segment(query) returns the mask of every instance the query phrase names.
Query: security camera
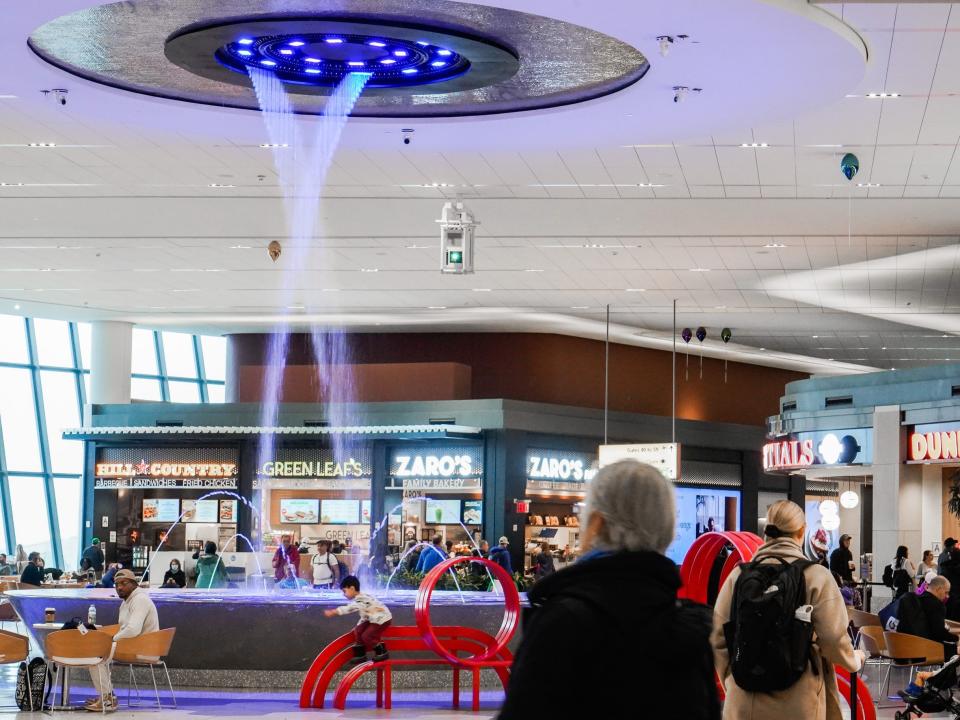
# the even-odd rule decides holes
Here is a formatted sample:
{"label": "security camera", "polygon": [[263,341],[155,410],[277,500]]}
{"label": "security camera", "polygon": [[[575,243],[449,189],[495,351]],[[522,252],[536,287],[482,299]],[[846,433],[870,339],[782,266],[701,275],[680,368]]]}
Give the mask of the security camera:
{"label": "security camera", "polygon": [[46,96],[52,96],[55,102],[56,102],[62,106],[66,106],[67,102],[67,97],[69,90],[61,88],[55,88],[51,89],[40,90]]}
{"label": "security camera", "polygon": [[414,131],[414,129],[409,128],[405,128],[401,130],[403,137],[402,141],[405,146],[411,144]]}
{"label": "security camera", "polygon": [[673,103],[681,103],[688,97],[690,93],[699,93],[703,90],[700,88],[691,88],[684,86],[674,86],[673,89],[674,92]]}

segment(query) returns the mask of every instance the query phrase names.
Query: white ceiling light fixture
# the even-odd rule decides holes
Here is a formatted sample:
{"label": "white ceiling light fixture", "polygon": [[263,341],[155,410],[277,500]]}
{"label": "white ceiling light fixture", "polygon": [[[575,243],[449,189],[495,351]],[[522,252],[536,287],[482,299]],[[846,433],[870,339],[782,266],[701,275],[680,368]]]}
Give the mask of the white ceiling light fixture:
{"label": "white ceiling light fixture", "polygon": [[838,515],[832,515],[830,516],[823,516],[820,523],[824,530],[830,531],[837,530],[840,525],[840,519]]}
{"label": "white ceiling light fixture", "polygon": [[688,271],[693,272],[704,273],[709,272],[712,270],[709,268],[700,267],[697,267],[693,268],[688,269],[690,270]]}
{"label": "white ceiling light fixture", "polygon": [[859,496],[854,490],[848,490],[840,495],[840,503],[843,508],[848,509],[852,509],[857,507],[859,503]]}
{"label": "white ceiling light fixture", "polygon": [[625,288],[625,292],[646,292],[646,288]]}
{"label": "white ceiling light fixture", "polygon": [[742,148],[767,148],[769,147],[768,143],[758,143],[755,142],[751,143],[743,143],[739,146]]}
{"label": "white ceiling light fixture", "polygon": [[25,183],[14,183],[0,182],[0,187],[23,187]]}
{"label": "white ceiling light fixture", "polygon": [[34,143],[28,143],[27,147],[34,148],[55,148],[57,144],[50,142],[36,142]]}
{"label": "white ceiling light fixture", "polygon": [[882,186],[878,183],[859,183],[858,182],[857,187],[864,188],[877,188]]}
{"label": "white ceiling light fixture", "polygon": [[473,288],[471,289],[475,292],[490,292],[493,290],[490,288]]}
{"label": "white ceiling light fixture", "polygon": [[362,268],[361,267],[360,272],[365,273],[377,273],[380,271],[379,268]]}
{"label": "white ceiling light fixture", "polygon": [[284,143],[262,143],[258,146],[263,149],[273,149],[288,148],[290,144]]}
{"label": "white ceiling light fixture", "polygon": [[235,188],[236,186],[232,184],[227,184],[211,183],[207,185],[210,188],[218,189]]}
{"label": "white ceiling light fixture", "polygon": [[427,309],[430,310],[443,310],[447,309],[447,306],[428,306]]}
{"label": "white ceiling light fixture", "polygon": [[788,247],[783,243],[766,243],[763,247],[767,249],[780,249]]}
{"label": "white ceiling light fixture", "polygon": [[901,97],[901,93],[891,92],[870,92],[872,93],[867,93],[865,97],[871,99],[892,99]]}

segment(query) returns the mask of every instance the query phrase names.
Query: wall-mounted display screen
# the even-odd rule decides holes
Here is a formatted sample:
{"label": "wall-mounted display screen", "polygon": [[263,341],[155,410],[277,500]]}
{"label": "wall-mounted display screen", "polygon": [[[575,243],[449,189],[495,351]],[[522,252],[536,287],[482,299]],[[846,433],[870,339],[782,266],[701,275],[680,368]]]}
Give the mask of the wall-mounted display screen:
{"label": "wall-mounted display screen", "polygon": [[320,503],[319,499],[292,498],[281,498],[280,503],[280,520],[284,523],[295,523],[314,524],[319,522],[320,516],[319,507]]}
{"label": "wall-mounted display screen", "polygon": [[478,525],[482,524],[482,500],[467,500],[463,502],[463,523],[466,525]]}
{"label": "wall-mounted display screen", "polygon": [[667,550],[666,555],[677,564],[681,564],[688,550],[697,537],[707,532],[728,530],[734,531],[739,529],[740,490],[677,487],[676,492],[676,516],[675,538]]}
{"label": "wall-mounted display screen", "polygon": [[182,500],[183,522],[198,523],[207,523],[214,524],[218,522],[218,500]]}
{"label": "wall-mounted display screen", "polygon": [[179,499],[143,499],[143,522],[165,522],[172,523],[178,521],[180,514],[180,503]]}
{"label": "wall-mounted display screen", "polygon": [[227,499],[221,499],[219,502],[219,523],[232,524],[237,522],[237,500]]}
{"label": "wall-mounted display screen", "polygon": [[358,500],[344,499],[326,499],[322,500],[321,519],[322,524],[355,524],[359,523],[360,504]]}
{"label": "wall-mounted display screen", "polygon": [[436,500],[428,499],[426,502],[425,522],[433,524],[459,524],[461,520],[461,500]]}
{"label": "wall-mounted display screen", "polygon": [[365,524],[369,523],[371,519],[371,509],[372,509],[370,500],[361,500],[361,522]]}

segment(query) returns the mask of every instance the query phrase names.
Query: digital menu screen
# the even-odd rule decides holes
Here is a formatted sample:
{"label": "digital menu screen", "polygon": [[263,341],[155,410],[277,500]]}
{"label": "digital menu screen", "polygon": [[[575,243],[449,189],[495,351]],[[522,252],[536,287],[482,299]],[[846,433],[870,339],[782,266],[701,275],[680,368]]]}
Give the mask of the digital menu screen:
{"label": "digital menu screen", "polygon": [[280,516],[281,522],[288,523],[297,523],[314,524],[319,522],[319,509],[320,501],[316,499],[292,498],[282,498],[280,501]]}
{"label": "digital menu screen", "polygon": [[447,524],[459,524],[461,520],[461,500],[434,500],[428,499],[426,502],[426,511],[424,520],[426,523]]}
{"label": "digital menu screen", "polygon": [[466,525],[478,525],[482,524],[482,500],[466,500],[463,504],[463,523]]}
{"label": "digital menu screen", "polygon": [[179,499],[143,499],[143,522],[167,522],[172,523],[178,521],[180,516],[180,503]]}
{"label": "digital menu screen", "polygon": [[365,524],[369,523],[371,519],[371,500],[361,500],[361,522]]}
{"label": "digital menu screen", "polygon": [[229,499],[221,499],[219,502],[219,522],[225,524],[232,524],[237,522],[237,500]]}
{"label": "digital menu screen", "polygon": [[359,523],[360,504],[358,500],[342,499],[326,499],[322,500],[321,521],[324,524],[355,524]]}
{"label": "digital menu screen", "polygon": [[186,523],[209,523],[214,524],[218,522],[218,500],[182,500],[182,521]]}

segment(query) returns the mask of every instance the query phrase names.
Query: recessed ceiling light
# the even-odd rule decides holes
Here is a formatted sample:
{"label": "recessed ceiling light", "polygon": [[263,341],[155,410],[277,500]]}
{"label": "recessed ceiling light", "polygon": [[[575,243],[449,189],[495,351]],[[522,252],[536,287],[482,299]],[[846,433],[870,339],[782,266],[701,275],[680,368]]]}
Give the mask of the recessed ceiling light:
{"label": "recessed ceiling light", "polygon": [[238,43],[242,45],[249,45],[253,44],[254,40],[250,38],[242,38],[238,40]]}
{"label": "recessed ceiling light", "polygon": [[880,187],[880,183],[858,183],[857,186],[863,188],[875,188]]}
{"label": "recessed ceiling light", "polygon": [[244,56],[251,56],[252,52],[248,50],[242,49],[237,51],[239,55]]}
{"label": "recessed ceiling light", "polygon": [[20,310],[21,307],[20,304],[15,304],[14,307],[15,310]]}
{"label": "recessed ceiling light", "polygon": [[338,288],[325,288],[321,289],[321,292],[338,292],[341,290]]}
{"label": "recessed ceiling light", "polygon": [[473,288],[472,290],[475,292],[490,292],[493,290],[490,288]]}
{"label": "recessed ceiling light", "polygon": [[817,335],[812,335],[811,337],[814,339],[818,339],[820,337]]}
{"label": "recessed ceiling light", "polygon": [[300,47],[304,45],[304,41],[296,40],[292,41],[287,44],[292,47]]}
{"label": "recessed ceiling light", "polygon": [[760,347],[759,350],[764,351],[765,351],[766,348],[764,347]]}
{"label": "recessed ceiling light", "polygon": [[542,269],[536,269],[530,268],[532,269],[525,269],[524,272],[531,273],[541,273],[546,271]]}
{"label": "recessed ceiling light", "polygon": [[279,50],[280,54],[287,56],[292,55],[293,55],[293,50],[287,49],[285,49],[287,48]]}
{"label": "recessed ceiling light", "polygon": [[739,146],[742,148],[767,148],[769,144],[765,143],[757,143],[743,143]]}
{"label": "recessed ceiling light", "polygon": [[0,182],[0,187],[21,187],[25,185],[22,183],[14,183]]}
{"label": "recessed ceiling light", "polygon": [[362,61],[349,61],[348,60],[347,65],[353,67],[362,67],[366,64]]}
{"label": "recessed ceiling light", "polygon": [[380,59],[380,63],[386,65],[394,64],[397,61],[391,58],[386,58],[381,60]]}
{"label": "recessed ceiling light", "polygon": [[312,57],[308,57],[304,58],[304,62],[310,63],[317,64],[322,62],[322,60],[318,58]]}
{"label": "recessed ceiling light", "polygon": [[625,292],[646,292],[646,288],[625,288]]}
{"label": "recessed ceiling light", "polygon": [[291,306],[286,306],[286,309],[291,310],[304,310],[306,306],[300,305],[289,305]]}
{"label": "recessed ceiling light", "polygon": [[890,369],[891,371],[895,371],[896,369],[895,367],[891,367]]}
{"label": "recessed ceiling light", "polygon": [[321,70],[311,68],[307,68],[303,71],[308,74],[321,74]]}
{"label": "recessed ceiling light", "polygon": [[690,268],[689,271],[692,272],[710,272],[710,268],[697,267],[695,268]]}
{"label": "recessed ceiling light", "polygon": [[360,271],[364,273],[375,273],[379,272],[379,268],[361,268]]}
{"label": "recessed ceiling light", "polygon": [[888,347],[885,346],[881,347],[881,350],[887,350],[887,348]]}
{"label": "recessed ceiling light", "polygon": [[940,336],[943,338],[947,338],[950,337],[948,334],[944,334]]}
{"label": "recessed ceiling light", "polygon": [[441,56],[449,56],[452,54],[450,50],[445,49],[441,49],[437,51],[437,54]]}
{"label": "recessed ceiling light", "polygon": [[418,70],[415,68],[406,68],[401,71],[403,74],[407,74],[409,75],[418,73]]}
{"label": "recessed ceiling light", "polygon": [[324,41],[329,44],[341,44],[344,42],[342,38],[330,37],[329,38],[325,38]]}
{"label": "recessed ceiling light", "polygon": [[263,149],[286,148],[290,145],[286,143],[262,143],[258,146]]}
{"label": "recessed ceiling light", "polygon": [[428,306],[427,309],[432,310],[440,310],[447,309],[447,306]]}
{"label": "recessed ceiling light", "polygon": [[237,186],[230,184],[226,184],[210,183],[207,187],[219,189],[228,188],[233,188]]}
{"label": "recessed ceiling light", "polygon": [[779,249],[788,247],[782,243],[768,243],[763,246],[764,248],[771,249]]}
{"label": "recessed ceiling light", "polygon": [[52,148],[56,147],[56,143],[44,142],[38,143],[29,143],[27,147],[36,148]]}
{"label": "recessed ceiling light", "polygon": [[252,246],[242,245],[235,245],[233,246],[229,246],[229,249],[251,249]]}
{"label": "recessed ceiling light", "polygon": [[571,306],[570,309],[580,310],[581,309],[588,309],[589,306]]}
{"label": "recessed ceiling light", "polygon": [[379,47],[381,48],[386,46],[386,43],[384,43],[380,41],[371,41],[367,44],[374,47]]}
{"label": "recessed ceiling light", "polygon": [[262,60],[261,63],[262,65],[270,67],[276,66],[277,62],[270,60]]}
{"label": "recessed ceiling light", "polygon": [[901,93],[889,92],[874,92],[866,94],[866,97],[872,99],[882,99],[897,98],[901,97]]}

